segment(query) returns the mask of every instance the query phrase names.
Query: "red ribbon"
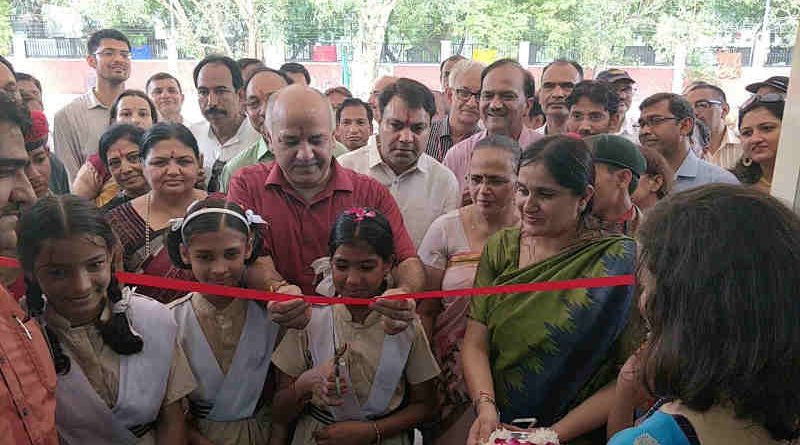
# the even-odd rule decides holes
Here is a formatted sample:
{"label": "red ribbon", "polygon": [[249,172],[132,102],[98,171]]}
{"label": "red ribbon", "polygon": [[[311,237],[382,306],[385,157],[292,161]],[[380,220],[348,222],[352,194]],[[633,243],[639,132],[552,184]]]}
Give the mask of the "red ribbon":
{"label": "red ribbon", "polygon": [[[257,290],[166,278],[158,276],[121,272],[117,272],[116,276],[120,282],[125,284],[152,287],[189,292],[198,292],[206,294],[263,301],[284,301],[302,297],[307,303],[324,305],[329,304],[370,305],[375,299],[369,299],[345,297],[297,296]],[[633,285],[635,281],[633,274],[595,278],[584,278],[568,280],[506,285],[480,288],[432,291],[388,296],[381,298],[392,299],[429,299],[449,297],[468,297],[527,292],[548,291]],[[0,267],[13,268],[20,268],[18,260],[6,257],[0,257]]]}

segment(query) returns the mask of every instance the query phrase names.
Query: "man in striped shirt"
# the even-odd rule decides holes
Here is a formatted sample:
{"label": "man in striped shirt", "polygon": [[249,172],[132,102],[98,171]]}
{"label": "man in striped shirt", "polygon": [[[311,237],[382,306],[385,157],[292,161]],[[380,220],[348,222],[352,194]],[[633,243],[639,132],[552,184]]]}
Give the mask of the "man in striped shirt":
{"label": "man in striped shirt", "polygon": [[702,159],[710,163],[725,169],[732,169],[742,154],[741,144],[735,131],[726,126],[725,119],[730,109],[724,91],[716,85],[703,82],[698,82],[690,87],[683,95],[692,106],[696,117],[707,125],[710,131],[710,142],[702,154]]}

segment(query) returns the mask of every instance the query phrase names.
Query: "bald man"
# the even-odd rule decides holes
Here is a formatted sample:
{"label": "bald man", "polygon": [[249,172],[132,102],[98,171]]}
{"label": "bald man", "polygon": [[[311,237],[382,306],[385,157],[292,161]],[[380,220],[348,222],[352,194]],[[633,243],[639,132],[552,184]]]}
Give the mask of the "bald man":
{"label": "bald man", "polygon": [[[397,264],[393,273],[397,287],[386,291],[384,295],[422,291],[424,283],[424,271],[403,221],[397,204],[388,189],[375,180],[343,167],[333,158],[335,124],[329,101],[322,93],[301,85],[291,85],[273,93],[269,99],[265,124],[267,142],[275,155],[275,162],[248,166],[238,171],[230,181],[228,199],[256,212],[270,223],[264,237],[264,254],[248,269],[264,278],[264,289],[299,288],[305,296],[319,293],[315,285],[316,274],[311,266],[315,260],[328,256],[328,240],[331,228],[338,214],[352,207],[370,207],[380,210],[390,222],[394,236]],[[372,308],[389,317],[385,321],[386,332],[400,332],[414,317],[412,300],[378,300]]]}
{"label": "bald man", "polygon": [[372,90],[368,101],[373,111],[373,115],[376,123],[379,123],[381,119],[378,101],[381,94],[386,87],[394,83],[398,80],[398,77],[390,76],[382,76],[376,80]]}

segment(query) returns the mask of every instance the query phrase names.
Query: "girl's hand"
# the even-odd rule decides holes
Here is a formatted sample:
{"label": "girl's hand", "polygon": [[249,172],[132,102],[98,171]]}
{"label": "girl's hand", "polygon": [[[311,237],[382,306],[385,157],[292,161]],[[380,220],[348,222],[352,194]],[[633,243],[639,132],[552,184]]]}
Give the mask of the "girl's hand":
{"label": "girl's hand", "polygon": [[[384,330],[387,334],[392,335],[402,332],[416,318],[416,305],[413,299],[397,300],[391,300],[378,298],[370,306],[371,309],[376,311],[383,315],[383,320]],[[408,293],[405,289],[399,288],[393,288],[384,292],[382,296],[398,295]]]}
{"label": "girl's hand", "polygon": [[[307,325],[311,317],[311,306],[302,299],[298,298],[292,300],[277,302],[279,301],[270,301],[267,305],[272,320],[285,328],[302,329]],[[301,295],[301,291],[297,286],[291,285],[285,285],[275,291],[282,293]]]}
{"label": "girl's hand", "polygon": [[346,380],[341,376],[339,378],[338,395],[337,392],[335,370],[333,358],[325,363],[316,367],[311,370],[303,374],[308,374],[313,394],[328,406],[338,406],[344,403],[342,395],[346,394],[349,389],[346,384]]}
{"label": "girl's hand", "polygon": [[482,445],[488,442],[490,436],[500,425],[497,411],[494,405],[489,403],[480,403],[478,406],[478,416],[470,428],[467,445]]}
{"label": "girl's hand", "polygon": [[375,430],[372,424],[367,422],[348,421],[344,422],[340,422],[329,425],[315,432],[314,437],[318,445],[367,445],[372,443],[377,439]]}

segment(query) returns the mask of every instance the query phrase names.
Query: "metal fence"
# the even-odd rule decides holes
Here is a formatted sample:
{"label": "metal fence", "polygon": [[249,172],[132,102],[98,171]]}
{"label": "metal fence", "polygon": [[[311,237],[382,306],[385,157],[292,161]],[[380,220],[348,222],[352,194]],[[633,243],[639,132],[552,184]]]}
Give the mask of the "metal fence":
{"label": "metal fence", "polygon": [[[49,37],[51,38],[25,38],[25,49],[26,57],[33,58],[82,58],[86,56],[86,39],[76,38]],[[133,59],[166,59],[168,55],[166,40],[162,39],[148,38],[136,39],[132,42],[132,46],[131,50]],[[185,55],[179,50],[179,57],[183,58]]]}
{"label": "metal fence", "polygon": [[576,50],[568,48],[542,45],[531,43],[529,49],[529,64],[533,65],[546,64],[557,59],[581,60],[581,54]]}
{"label": "metal fence", "polygon": [[381,56],[381,62],[394,64],[401,63],[439,63],[440,59],[440,47],[438,42],[434,45],[423,45],[407,43],[384,43]]}
{"label": "metal fence", "polygon": [[794,47],[771,47],[767,57],[766,66],[791,66],[792,60],[792,55]]}
{"label": "metal fence", "polygon": [[716,53],[722,52],[731,53],[737,53],[741,54],[741,66],[745,67],[749,67],[753,65],[752,48],[750,47],[740,47],[729,46],[725,47],[714,47],[710,49]]}

